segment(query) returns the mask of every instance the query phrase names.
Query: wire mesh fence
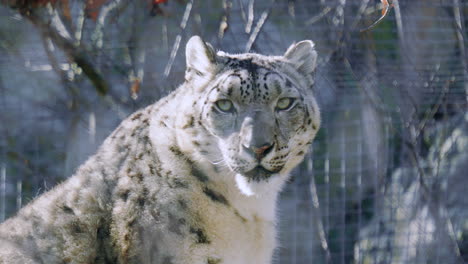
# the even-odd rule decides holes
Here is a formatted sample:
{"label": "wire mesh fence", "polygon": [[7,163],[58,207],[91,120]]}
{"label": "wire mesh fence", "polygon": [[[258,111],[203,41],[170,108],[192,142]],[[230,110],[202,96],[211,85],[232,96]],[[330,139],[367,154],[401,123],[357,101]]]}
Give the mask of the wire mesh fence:
{"label": "wire mesh fence", "polygon": [[280,0],[136,1],[1,1],[0,17],[0,222],[12,215],[27,202],[72,175],[77,166],[93,153],[102,141],[128,114],[166,95],[183,81],[184,63],[183,47],[190,35],[200,35],[218,49],[234,53],[245,52],[281,55],[293,41],[312,38],[319,53],[319,68],[314,89],[322,110],[323,125],[308,157],[295,173],[280,197],[280,244],[274,263],[468,263],[468,202],[465,191],[468,181],[468,116],[467,112],[468,90],[467,46],[468,2],[459,0],[369,1]]}

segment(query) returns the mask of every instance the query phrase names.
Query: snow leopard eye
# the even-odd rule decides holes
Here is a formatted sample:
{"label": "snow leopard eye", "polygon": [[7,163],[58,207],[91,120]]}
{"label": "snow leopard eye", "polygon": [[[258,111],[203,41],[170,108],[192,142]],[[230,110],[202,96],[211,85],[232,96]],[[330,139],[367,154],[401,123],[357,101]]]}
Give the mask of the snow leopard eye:
{"label": "snow leopard eye", "polygon": [[234,111],[234,107],[233,103],[229,100],[226,99],[222,99],[215,102],[216,106],[220,111],[225,112],[232,112]]}
{"label": "snow leopard eye", "polygon": [[294,98],[285,97],[278,100],[276,107],[276,109],[281,111],[288,110],[292,106],[294,102]]}

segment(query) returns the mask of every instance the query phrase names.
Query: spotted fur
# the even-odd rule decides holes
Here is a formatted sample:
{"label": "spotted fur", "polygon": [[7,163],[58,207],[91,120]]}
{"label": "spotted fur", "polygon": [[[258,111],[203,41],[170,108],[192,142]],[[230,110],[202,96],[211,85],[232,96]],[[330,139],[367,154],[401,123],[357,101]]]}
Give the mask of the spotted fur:
{"label": "spotted fur", "polygon": [[71,178],[33,201],[12,218],[0,225],[0,263],[120,263],[211,264],[270,263],[276,245],[275,234],[275,209],[277,196],[289,173],[303,158],[320,125],[319,111],[311,90],[317,55],[311,41],[303,41],[292,45],[283,56],[265,56],[257,54],[245,54],[233,55],[215,51],[198,37],[193,37],[186,46],[187,68],[184,84],[170,95],[127,118],[105,141],[96,154],[83,164]]}

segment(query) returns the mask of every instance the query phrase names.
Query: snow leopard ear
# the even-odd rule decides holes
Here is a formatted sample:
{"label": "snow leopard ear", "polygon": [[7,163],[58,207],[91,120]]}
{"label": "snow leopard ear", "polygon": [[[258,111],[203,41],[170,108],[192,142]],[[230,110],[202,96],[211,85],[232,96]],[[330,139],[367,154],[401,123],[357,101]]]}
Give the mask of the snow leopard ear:
{"label": "snow leopard ear", "polygon": [[311,77],[315,71],[317,62],[317,53],[314,47],[314,43],[310,40],[304,40],[290,46],[285,53],[284,56],[293,66],[300,73],[307,77]]}
{"label": "snow leopard ear", "polygon": [[185,77],[186,81],[209,81],[210,77],[215,74],[216,66],[216,53],[212,46],[208,43],[204,42],[199,36],[192,36],[188,42],[186,48],[186,65],[187,65]]}

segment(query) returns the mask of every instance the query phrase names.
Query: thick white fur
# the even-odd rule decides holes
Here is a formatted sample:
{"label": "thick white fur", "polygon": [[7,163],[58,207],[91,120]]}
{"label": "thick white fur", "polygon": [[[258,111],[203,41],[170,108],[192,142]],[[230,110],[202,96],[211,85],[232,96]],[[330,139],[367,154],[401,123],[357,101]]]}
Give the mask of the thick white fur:
{"label": "thick white fur", "polygon": [[[198,264],[270,264],[276,246],[276,207],[278,195],[292,169],[301,162],[320,124],[319,111],[311,90],[317,55],[311,41],[304,41],[292,45],[283,56],[265,56],[257,54],[245,54],[231,55],[216,51],[198,37],[191,37],[186,48],[187,70],[184,84],[167,97],[129,117],[107,138],[96,154],[77,170],[76,174],[67,181],[33,201],[12,218],[0,225],[0,263],[147,263]],[[215,90],[215,82],[238,69],[229,64],[229,59],[254,63],[259,70],[256,74],[267,77],[266,70],[271,68],[299,90],[304,99],[303,111],[310,116],[296,116],[299,132],[284,130],[290,133],[283,157],[284,163],[281,169],[267,178],[252,180],[234,169],[225,158],[229,146],[226,136],[220,136],[213,126],[226,120],[216,118],[208,122],[209,115],[204,115],[209,109],[207,89]],[[270,109],[267,103],[251,102],[258,109]],[[263,159],[270,161],[281,151],[275,149]],[[249,164],[253,160],[238,154]],[[238,76],[247,71],[241,67]],[[232,135],[239,133],[234,129]]]}

